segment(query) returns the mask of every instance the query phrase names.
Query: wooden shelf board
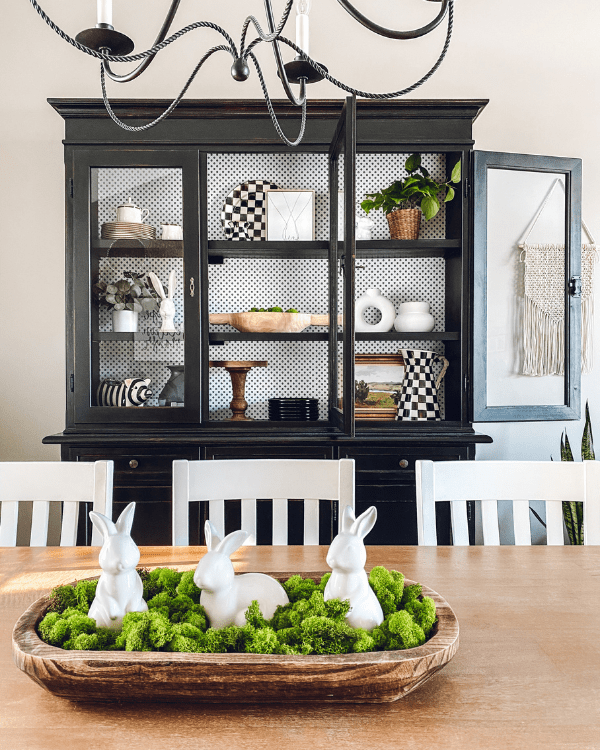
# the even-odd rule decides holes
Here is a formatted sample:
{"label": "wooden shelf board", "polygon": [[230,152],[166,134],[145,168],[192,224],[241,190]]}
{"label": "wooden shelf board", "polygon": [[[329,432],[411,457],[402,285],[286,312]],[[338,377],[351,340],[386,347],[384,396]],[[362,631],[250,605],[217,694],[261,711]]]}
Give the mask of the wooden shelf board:
{"label": "wooden shelf board", "polygon": [[184,341],[184,333],[177,333],[165,334],[158,331],[154,333],[130,332],[100,332],[92,335],[92,341],[96,342],[103,341],[155,341],[158,343],[180,341]]}
{"label": "wooden shelf board", "polygon": [[[210,345],[217,345],[217,342],[228,341],[328,341],[328,332],[303,333],[243,333],[231,331],[221,332],[210,331],[209,336]],[[361,341],[423,341],[458,340],[460,336],[458,332],[399,333],[395,332],[376,333],[356,332],[354,340]],[[341,334],[337,337],[342,339]]]}
{"label": "wooden shelf board", "polygon": [[108,257],[128,257],[179,258],[183,258],[183,241],[177,240],[142,240],[138,241],[133,239],[110,240],[101,239],[93,241],[93,247],[98,255],[108,255]]}

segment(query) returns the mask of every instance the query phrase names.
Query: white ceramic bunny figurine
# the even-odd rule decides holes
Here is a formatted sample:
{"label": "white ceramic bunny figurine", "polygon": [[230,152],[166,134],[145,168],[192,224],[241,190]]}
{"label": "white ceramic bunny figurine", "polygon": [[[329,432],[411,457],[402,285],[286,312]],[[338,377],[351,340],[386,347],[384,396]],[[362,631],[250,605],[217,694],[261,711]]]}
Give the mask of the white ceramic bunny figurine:
{"label": "white ceramic bunny figurine", "polygon": [[98,584],[95,597],[87,615],[96,621],[98,627],[104,627],[116,630],[120,630],[124,615],[128,612],[143,612],[149,608],[143,598],[143,584],[135,568],[140,558],[139,550],[130,535],[135,509],[135,502],[131,502],[123,511],[115,524],[101,513],[91,511],[89,515],[94,525],[103,535],[103,544],[99,557],[99,561],[102,571]]}
{"label": "white ceramic bunny figurine", "polygon": [[161,282],[154,272],[149,272],[148,275],[154,288],[161,298],[160,313],[162,320],[161,332],[177,332],[174,324],[175,308],[175,304],[173,299],[176,285],[176,272],[173,268],[169,275],[168,288],[168,296],[166,296]]}
{"label": "white ceramic bunny figurine", "polygon": [[324,596],[325,601],[336,598],[350,601],[351,608],[346,618],[346,623],[352,627],[360,627],[370,631],[381,623],[384,617],[380,603],[370,586],[367,574],[364,568],[367,556],[363,539],[371,530],[376,522],[377,512],[375,505],[369,508],[356,519],[351,506],[346,506],[341,521],[341,530],[331,543],[326,559],[327,563],[332,569],[332,574],[326,585]]}
{"label": "white ceramic bunny figurine", "polygon": [[257,600],[263,617],[268,620],[273,616],[278,605],[286,605],[289,601],[288,596],[279,582],[267,575],[259,573],[247,573],[236,576],[230,557],[248,538],[248,532],[240,530],[231,533],[222,540],[217,536],[215,526],[207,520],[204,527],[208,551],[199,562],[194,575],[194,581],[201,590],[200,603],[205,609],[211,627],[219,628],[234,624],[241,627],[246,624],[245,613],[253,600]]}

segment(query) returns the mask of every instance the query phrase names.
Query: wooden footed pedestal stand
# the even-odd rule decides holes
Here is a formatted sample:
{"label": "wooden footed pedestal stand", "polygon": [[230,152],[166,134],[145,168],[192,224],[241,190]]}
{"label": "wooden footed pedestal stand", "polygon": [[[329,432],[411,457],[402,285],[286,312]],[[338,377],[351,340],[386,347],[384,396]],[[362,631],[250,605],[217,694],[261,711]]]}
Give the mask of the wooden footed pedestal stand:
{"label": "wooden footed pedestal stand", "polygon": [[230,403],[230,407],[233,413],[231,421],[246,421],[252,419],[244,414],[249,404],[245,399],[245,385],[247,373],[254,367],[267,367],[268,361],[210,361],[210,367],[223,367],[230,375],[232,384],[233,398]]}

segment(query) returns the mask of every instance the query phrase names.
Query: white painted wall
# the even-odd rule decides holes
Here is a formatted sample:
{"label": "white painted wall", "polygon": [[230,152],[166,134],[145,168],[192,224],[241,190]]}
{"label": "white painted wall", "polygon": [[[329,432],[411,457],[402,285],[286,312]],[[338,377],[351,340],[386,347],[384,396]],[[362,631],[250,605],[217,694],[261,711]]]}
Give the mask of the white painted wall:
{"label": "white painted wall", "polygon": [[[50,460],[59,458],[59,448],[41,445],[41,438],[64,428],[64,291],[63,120],[46,104],[46,97],[100,97],[98,63],[65,44],[42,22],[26,0],[3,4],[3,43],[0,49],[0,150],[1,162],[0,203],[2,236],[0,252],[3,295],[1,336],[0,425],[0,460]],[[412,96],[416,98],[490,98],[490,103],[474,126],[478,149],[581,157],[583,161],[583,214],[593,233],[600,237],[600,196],[598,132],[600,119],[599,50],[600,5],[592,0],[505,0],[493,3],[477,0],[456,0],[455,33],[447,59],[436,75]],[[402,88],[420,77],[436,58],[446,36],[443,28],[424,39],[402,43],[375,37],[351,20],[334,0],[317,0],[311,12],[311,53],[328,66],[332,74],[356,87],[383,92]],[[112,97],[174,97],[204,50],[218,42],[215,32],[204,30],[191,33],[161,54],[141,79],[127,86],[109,85]],[[582,423],[476,425],[494,438],[494,443],[479,450],[479,458],[557,459],[561,431],[566,425],[573,443],[579,443]],[[255,73],[246,84],[235,83],[229,75],[230,59],[223,53],[216,54],[188,91],[189,98],[260,98],[261,90]],[[168,3],[143,0],[114,0],[114,25],[134,38],[139,50],[150,46]],[[242,20],[249,11],[263,18],[262,2],[197,3],[184,0],[175,29],[204,17],[222,24],[237,41]],[[399,27],[420,25],[430,19],[437,6],[417,0],[381,0],[373,5],[373,20]],[[95,2],[64,3],[59,0],[44,0],[43,8],[70,34],[95,24]],[[589,398],[593,418],[600,425],[599,365],[583,379],[583,399]],[[271,58],[264,49],[259,54],[273,96],[281,97]],[[310,90],[314,98],[342,97],[340,91],[323,82]],[[600,325],[597,321],[595,343],[600,364]],[[278,12],[284,0],[274,0]]]}

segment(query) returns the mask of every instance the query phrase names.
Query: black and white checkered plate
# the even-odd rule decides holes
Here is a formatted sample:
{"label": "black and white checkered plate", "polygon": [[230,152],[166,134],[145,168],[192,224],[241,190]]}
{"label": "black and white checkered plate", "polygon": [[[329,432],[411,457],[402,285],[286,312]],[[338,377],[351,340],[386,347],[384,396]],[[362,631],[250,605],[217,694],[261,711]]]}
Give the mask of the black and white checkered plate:
{"label": "black and white checkered plate", "polygon": [[227,239],[248,240],[254,240],[258,241],[266,239],[266,192],[270,189],[278,189],[277,185],[268,180],[252,180],[237,186],[227,196],[221,214],[221,222]]}

